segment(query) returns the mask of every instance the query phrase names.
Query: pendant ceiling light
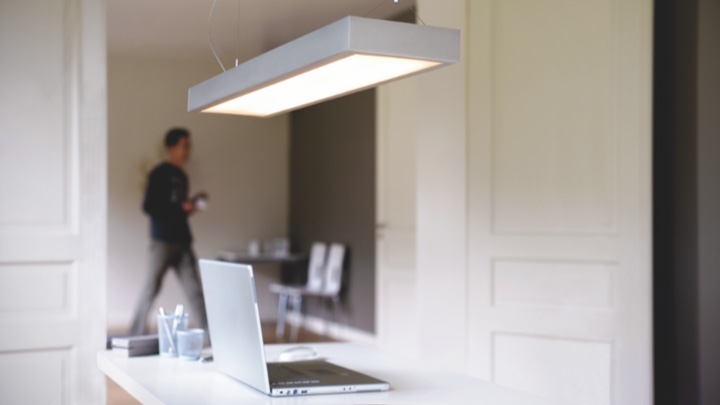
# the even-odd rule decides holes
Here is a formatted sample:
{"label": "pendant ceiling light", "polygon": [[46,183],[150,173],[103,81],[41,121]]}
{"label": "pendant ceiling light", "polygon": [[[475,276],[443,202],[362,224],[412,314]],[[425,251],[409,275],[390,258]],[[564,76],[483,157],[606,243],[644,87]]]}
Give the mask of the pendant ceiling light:
{"label": "pendant ceiling light", "polygon": [[188,92],[188,111],[233,114],[263,117],[275,115],[368,88],[397,79],[458,62],[460,57],[460,35],[459,30],[356,17],[346,17],[252,59],[190,88]]}

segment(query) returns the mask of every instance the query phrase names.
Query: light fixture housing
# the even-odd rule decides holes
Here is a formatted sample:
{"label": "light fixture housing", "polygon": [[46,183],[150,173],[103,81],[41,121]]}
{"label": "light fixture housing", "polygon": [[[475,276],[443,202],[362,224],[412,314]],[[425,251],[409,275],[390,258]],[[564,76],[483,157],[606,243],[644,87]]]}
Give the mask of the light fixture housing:
{"label": "light fixture housing", "polygon": [[369,88],[400,78],[459,62],[460,56],[460,30],[349,16],[267,52],[190,88],[188,92],[188,111],[268,117]]}

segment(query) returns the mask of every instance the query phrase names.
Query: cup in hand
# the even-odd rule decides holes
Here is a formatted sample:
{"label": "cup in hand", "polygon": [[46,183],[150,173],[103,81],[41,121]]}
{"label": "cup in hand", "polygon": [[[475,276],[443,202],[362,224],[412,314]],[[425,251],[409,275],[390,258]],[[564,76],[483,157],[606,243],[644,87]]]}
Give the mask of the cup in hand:
{"label": "cup in hand", "polygon": [[172,314],[161,315],[157,314],[158,330],[159,353],[161,357],[178,357],[177,332],[180,331],[187,330],[189,317],[187,313],[185,313],[180,316],[176,316]]}
{"label": "cup in hand", "polygon": [[206,193],[202,192],[197,194],[192,198],[192,202],[194,203],[195,207],[196,210],[201,211],[207,210],[208,206],[208,197]]}
{"label": "cup in hand", "polygon": [[204,198],[199,198],[195,200],[195,206],[197,210],[202,211],[206,210],[208,208],[208,204],[206,199]]}
{"label": "cup in hand", "polygon": [[204,333],[204,329],[190,329],[188,330],[182,330],[177,332],[178,354],[180,359],[192,361],[200,359],[203,345]]}

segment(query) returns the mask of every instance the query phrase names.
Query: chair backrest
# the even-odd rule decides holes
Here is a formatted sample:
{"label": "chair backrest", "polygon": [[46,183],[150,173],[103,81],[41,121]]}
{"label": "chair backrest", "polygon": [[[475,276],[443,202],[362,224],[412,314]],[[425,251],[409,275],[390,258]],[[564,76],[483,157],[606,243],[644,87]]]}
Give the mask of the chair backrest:
{"label": "chair backrest", "polygon": [[336,295],[339,293],[342,283],[342,278],[345,250],[345,246],[338,243],[334,243],[330,245],[328,256],[325,268],[325,276],[323,294],[329,296]]}
{"label": "chair backrest", "polygon": [[321,242],[316,242],[312,244],[309,260],[308,275],[306,286],[307,289],[314,291],[320,291],[323,289],[324,277],[324,272],[326,255],[327,245]]}

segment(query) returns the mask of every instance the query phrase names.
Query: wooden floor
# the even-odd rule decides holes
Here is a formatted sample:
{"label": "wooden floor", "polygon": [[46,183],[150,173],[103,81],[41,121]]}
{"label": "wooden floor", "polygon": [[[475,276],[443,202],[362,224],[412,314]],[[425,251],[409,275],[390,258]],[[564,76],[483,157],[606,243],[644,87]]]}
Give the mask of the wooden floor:
{"label": "wooden floor", "polygon": [[[110,379],[106,377],[107,385],[107,405],[137,405],[141,404],[128,394],[119,386]],[[319,335],[304,329],[300,329],[298,335],[298,342],[327,342],[335,340],[323,335]],[[275,323],[262,324],[263,339],[265,343],[278,343],[275,334]],[[285,342],[289,340],[289,328],[286,328]]]}

